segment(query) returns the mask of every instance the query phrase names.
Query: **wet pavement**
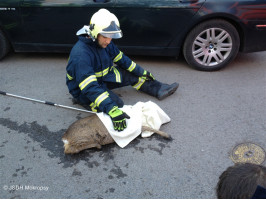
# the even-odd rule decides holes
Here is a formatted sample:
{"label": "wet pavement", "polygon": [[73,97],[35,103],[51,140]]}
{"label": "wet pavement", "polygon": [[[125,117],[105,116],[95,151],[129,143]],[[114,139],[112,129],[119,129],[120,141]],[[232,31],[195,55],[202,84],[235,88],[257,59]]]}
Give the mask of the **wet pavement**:
{"label": "wet pavement", "polygon": [[[121,97],[127,105],[133,105],[139,101],[152,101],[160,106],[171,118],[171,122],[162,126],[161,130],[171,134],[172,140],[167,140],[155,135],[149,138],[138,137],[123,149],[114,144],[106,145],[100,150],[94,149],[86,150],[74,155],[64,155],[63,148],[62,135],[73,122],[90,114],[40,104],[0,95],[0,198],[160,198],[215,198],[215,187],[220,174],[228,167],[235,163],[231,160],[231,153],[237,145],[245,143],[253,143],[266,150],[266,52],[249,54],[239,54],[234,62],[222,70],[215,72],[201,72],[190,68],[182,58],[178,59],[161,57],[130,57],[137,63],[151,72],[160,81],[168,83],[179,82],[180,86],[175,94],[166,99],[161,101],[128,87],[115,90]],[[65,71],[68,55],[64,54],[29,54],[19,53],[10,55],[0,62],[0,91],[52,102],[69,106],[79,106],[73,105],[65,83]]]}

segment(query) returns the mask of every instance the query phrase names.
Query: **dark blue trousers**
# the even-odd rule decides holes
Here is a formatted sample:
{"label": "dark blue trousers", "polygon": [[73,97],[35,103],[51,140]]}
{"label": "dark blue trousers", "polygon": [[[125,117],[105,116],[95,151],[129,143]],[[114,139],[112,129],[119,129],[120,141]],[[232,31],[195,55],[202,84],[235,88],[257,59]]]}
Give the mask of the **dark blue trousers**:
{"label": "dark blue trousers", "polygon": [[[132,86],[139,82],[139,77],[123,69],[119,68],[119,70],[122,76],[122,80],[121,83],[113,82],[106,82],[98,83],[103,86],[102,87],[106,89],[106,90],[109,94],[109,96],[120,108],[124,106],[124,103],[122,99],[117,95],[113,92],[110,90],[122,87],[131,85]],[[145,83],[141,86],[139,90],[152,96],[156,97],[157,93],[160,88],[162,83],[158,82],[160,81],[154,80],[156,81],[145,81]],[[91,110],[90,107],[91,102],[90,101],[85,95],[81,94],[77,99],[78,103],[87,109]]]}

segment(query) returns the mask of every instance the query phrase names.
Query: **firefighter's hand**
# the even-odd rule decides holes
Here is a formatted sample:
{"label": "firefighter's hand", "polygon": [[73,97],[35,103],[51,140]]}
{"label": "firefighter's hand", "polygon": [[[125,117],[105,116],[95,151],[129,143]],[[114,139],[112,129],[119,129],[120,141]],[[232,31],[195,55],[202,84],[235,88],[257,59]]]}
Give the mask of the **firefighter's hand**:
{"label": "firefighter's hand", "polygon": [[151,80],[155,80],[154,76],[149,72],[145,70],[144,71],[144,72],[141,78],[147,81],[148,79],[148,81]]}
{"label": "firefighter's hand", "polygon": [[113,123],[114,129],[115,130],[119,131],[123,131],[127,126],[126,122],[126,118],[129,119],[130,119],[130,117],[116,106],[115,105],[111,111],[109,111],[108,115],[110,116]]}

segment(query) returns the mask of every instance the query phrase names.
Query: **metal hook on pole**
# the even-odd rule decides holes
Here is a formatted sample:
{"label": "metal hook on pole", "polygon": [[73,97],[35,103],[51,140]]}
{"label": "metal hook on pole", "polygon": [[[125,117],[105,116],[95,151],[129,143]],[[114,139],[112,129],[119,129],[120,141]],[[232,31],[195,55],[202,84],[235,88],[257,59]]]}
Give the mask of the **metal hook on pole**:
{"label": "metal hook on pole", "polygon": [[39,100],[26,97],[21,96],[8,93],[1,91],[0,90],[0,94],[7,96],[13,97],[26,100],[35,102],[44,104],[52,106],[59,107],[72,110],[80,111],[82,112],[93,113],[95,114],[96,112],[91,111],[77,108],[63,105],[57,104],[52,102]]}

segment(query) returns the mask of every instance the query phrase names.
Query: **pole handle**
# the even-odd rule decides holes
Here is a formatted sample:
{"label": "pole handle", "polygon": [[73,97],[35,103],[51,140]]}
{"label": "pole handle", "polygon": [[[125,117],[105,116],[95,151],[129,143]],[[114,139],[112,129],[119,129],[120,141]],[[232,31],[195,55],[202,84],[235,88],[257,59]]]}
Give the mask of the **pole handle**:
{"label": "pole handle", "polygon": [[68,106],[66,106],[58,104],[52,102],[39,100],[26,97],[21,96],[8,93],[1,91],[0,90],[0,94],[8,96],[17,98],[26,100],[30,101],[44,104],[52,106],[60,107],[62,108],[74,110],[79,111],[90,113],[94,113],[95,114],[96,112],[91,111],[77,108]]}
{"label": "pole handle", "polygon": [[55,103],[47,101],[45,101],[45,104],[53,106],[55,106]]}
{"label": "pole handle", "polygon": [[0,91],[0,94],[5,95],[6,95],[6,92]]}

